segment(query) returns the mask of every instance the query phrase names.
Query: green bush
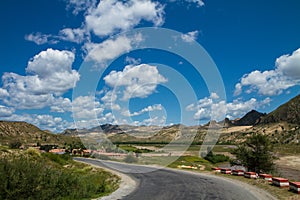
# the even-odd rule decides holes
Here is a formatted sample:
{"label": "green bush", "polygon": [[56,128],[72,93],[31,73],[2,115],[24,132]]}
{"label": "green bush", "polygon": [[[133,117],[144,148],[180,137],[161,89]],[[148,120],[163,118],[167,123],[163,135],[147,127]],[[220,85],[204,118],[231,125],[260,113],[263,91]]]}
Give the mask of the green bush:
{"label": "green bush", "polygon": [[229,157],[222,154],[208,154],[205,158],[205,159],[214,164],[218,163],[225,162],[229,161]]}
{"label": "green bush", "polygon": [[40,156],[33,155],[26,153],[16,155],[10,154],[0,156],[0,175],[1,179],[0,184],[0,199],[6,200],[23,199],[37,199],[41,200],[46,199],[78,199],[93,198],[102,195],[102,194],[111,192],[116,188],[118,180],[115,176],[103,171],[90,168],[89,170],[76,171],[79,167],[83,168],[85,165],[80,165],[72,162],[68,162],[74,166],[71,168],[65,168],[52,161],[60,163],[65,160],[69,159],[61,155],[47,154]]}
{"label": "green bush", "polygon": [[13,141],[9,143],[9,148],[12,149],[19,149],[22,145],[23,144],[19,141]]}

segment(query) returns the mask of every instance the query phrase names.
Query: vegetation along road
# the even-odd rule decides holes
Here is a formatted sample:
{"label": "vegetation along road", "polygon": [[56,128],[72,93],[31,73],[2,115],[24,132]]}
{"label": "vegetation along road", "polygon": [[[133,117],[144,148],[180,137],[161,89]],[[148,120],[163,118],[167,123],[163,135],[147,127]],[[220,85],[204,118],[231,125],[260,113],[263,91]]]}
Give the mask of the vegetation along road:
{"label": "vegetation along road", "polygon": [[249,200],[266,199],[273,199],[272,196],[259,190],[247,185],[237,183],[224,179],[210,175],[176,170],[166,168],[162,169],[157,169],[152,167],[146,166],[127,164],[114,162],[80,158],[76,158],[76,160],[90,164],[113,169],[125,173],[137,181],[137,188],[132,192],[123,197],[123,199],[137,200],[144,199],[153,199],[157,200],[178,199],[176,200],[185,199],[183,200],[192,199],[231,199],[229,200],[238,199],[236,200],[245,199]]}

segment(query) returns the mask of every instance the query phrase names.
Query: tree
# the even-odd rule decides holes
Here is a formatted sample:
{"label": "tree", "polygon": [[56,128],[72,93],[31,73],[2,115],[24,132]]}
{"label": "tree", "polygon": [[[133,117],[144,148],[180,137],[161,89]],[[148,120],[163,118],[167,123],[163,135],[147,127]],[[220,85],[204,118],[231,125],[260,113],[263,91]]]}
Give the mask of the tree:
{"label": "tree", "polygon": [[259,173],[265,172],[266,173],[270,172],[274,170],[274,161],[276,158],[273,154],[273,146],[271,142],[268,137],[268,136],[260,134],[253,134],[251,137],[246,140],[243,144],[239,145],[237,149],[234,150],[233,154],[236,155],[236,159],[231,161],[231,164],[240,164],[248,168],[249,171],[253,171]]}

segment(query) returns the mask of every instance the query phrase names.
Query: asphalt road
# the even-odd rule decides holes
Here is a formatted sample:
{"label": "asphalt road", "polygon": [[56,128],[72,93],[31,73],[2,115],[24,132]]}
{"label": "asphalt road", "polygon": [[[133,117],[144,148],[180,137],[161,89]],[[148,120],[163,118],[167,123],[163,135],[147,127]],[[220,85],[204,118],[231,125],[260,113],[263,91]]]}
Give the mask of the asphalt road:
{"label": "asphalt road", "polygon": [[114,170],[117,170],[128,175],[137,181],[137,187],[134,191],[123,198],[125,200],[183,200],[206,199],[238,200],[249,200],[266,199],[266,197],[262,196],[254,191],[245,188],[245,185],[241,185],[216,177],[202,174],[185,172],[183,171],[168,169],[157,169],[147,166],[131,165],[120,163],[87,159],[81,158],[75,158],[79,161],[81,161],[102,167],[110,168]]}

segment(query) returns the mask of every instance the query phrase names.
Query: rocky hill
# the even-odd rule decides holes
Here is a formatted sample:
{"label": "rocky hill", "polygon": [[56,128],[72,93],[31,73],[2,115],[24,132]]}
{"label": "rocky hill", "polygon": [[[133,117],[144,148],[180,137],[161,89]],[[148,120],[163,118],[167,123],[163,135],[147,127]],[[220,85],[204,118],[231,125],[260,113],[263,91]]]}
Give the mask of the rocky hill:
{"label": "rocky hill", "polygon": [[264,117],[262,119],[260,123],[263,124],[275,123],[284,122],[300,125],[300,95],[298,95],[286,103],[280,106],[275,110]]}
{"label": "rocky hill", "polygon": [[106,134],[115,133],[123,133],[122,127],[121,129],[119,126],[120,125],[104,124],[99,126],[98,126],[91,129],[89,129],[89,131],[94,132],[102,132]]}
{"label": "rocky hill", "polygon": [[246,126],[258,124],[261,120],[262,117],[266,115],[267,114],[261,113],[255,110],[252,110],[249,112],[244,116],[240,119],[234,121],[233,125],[238,126]]}
{"label": "rocky hill", "polygon": [[77,139],[65,136],[62,136],[57,134],[53,134],[48,131],[44,131],[33,125],[26,122],[0,121],[0,144],[3,145],[7,145],[13,142],[17,141],[21,143],[22,144],[26,144],[31,145],[39,143],[40,144],[54,144],[61,145],[67,142],[77,141]]}

